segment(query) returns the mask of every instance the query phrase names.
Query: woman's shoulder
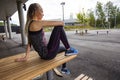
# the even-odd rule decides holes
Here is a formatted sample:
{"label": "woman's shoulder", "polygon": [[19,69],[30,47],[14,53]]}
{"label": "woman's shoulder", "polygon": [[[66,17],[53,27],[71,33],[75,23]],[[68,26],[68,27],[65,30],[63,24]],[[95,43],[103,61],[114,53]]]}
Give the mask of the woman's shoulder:
{"label": "woman's shoulder", "polygon": [[38,27],[36,26],[40,27],[41,25],[41,21],[36,20],[32,20],[32,23],[30,25],[34,26]]}
{"label": "woman's shoulder", "polygon": [[34,31],[39,30],[43,27],[40,25],[40,21],[32,21],[32,23],[30,25],[30,30],[36,30]]}
{"label": "woman's shoulder", "polygon": [[32,24],[35,24],[33,25],[38,24],[42,21],[35,20],[32,20]]}

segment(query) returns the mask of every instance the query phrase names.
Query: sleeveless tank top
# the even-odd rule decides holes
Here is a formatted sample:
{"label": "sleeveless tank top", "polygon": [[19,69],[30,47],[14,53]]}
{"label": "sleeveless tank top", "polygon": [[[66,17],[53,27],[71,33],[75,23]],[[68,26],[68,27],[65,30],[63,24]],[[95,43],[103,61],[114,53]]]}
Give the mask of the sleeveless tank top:
{"label": "sleeveless tank top", "polygon": [[46,57],[48,53],[46,41],[44,34],[44,33],[43,29],[41,29],[37,31],[31,31],[29,30],[30,26],[30,24],[34,21],[31,21],[28,28],[28,39],[30,44],[32,45],[35,50],[35,52],[36,50],[41,58],[45,58]]}

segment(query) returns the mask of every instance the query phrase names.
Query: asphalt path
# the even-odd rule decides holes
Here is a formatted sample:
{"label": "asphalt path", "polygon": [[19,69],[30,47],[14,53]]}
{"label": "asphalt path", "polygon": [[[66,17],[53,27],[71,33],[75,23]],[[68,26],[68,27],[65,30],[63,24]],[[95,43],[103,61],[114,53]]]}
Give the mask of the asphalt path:
{"label": "asphalt path", "polygon": [[120,30],[109,30],[109,34],[108,35],[104,32],[101,32],[98,36],[96,32],[96,31],[92,30],[94,31],[88,31],[88,33],[83,35],[83,36],[79,34],[75,34],[75,31],[67,32],[66,31],[68,39],[68,40],[71,46],[79,50],[79,53],[77,57],[73,60],[67,63],[68,68],[71,70],[71,74],[69,75],[64,75],[63,79],[56,76],[56,79],[54,80],[74,80],[74,79],[82,74],[83,74],[93,79],[94,80],[120,80]]}

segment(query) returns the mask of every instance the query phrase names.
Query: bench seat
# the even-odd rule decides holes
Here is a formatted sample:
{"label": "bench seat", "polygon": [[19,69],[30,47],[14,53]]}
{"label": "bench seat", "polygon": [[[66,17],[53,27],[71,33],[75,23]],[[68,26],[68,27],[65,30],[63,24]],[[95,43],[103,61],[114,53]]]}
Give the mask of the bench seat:
{"label": "bench seat", "polygon": [[61,53],[57,55],[54,59],[50,60],[45,60],[41,59],[37,53],[38,52],[32,51],[30,53],[30,59],[29,57],[28,61],[22,62],[15,62],[13,61],[17,58],[25,55],[25,53],[20,54],[8,57],[1,59],[0,60],[0,80],[31,80],[37,76],[46,72],[56,67],[61,65],[62,64],[71,60],[75,58],[78,55],[68,56],[64,56],[64,52]]}
{"label": "bench seat", "polygon": [[104,33],[103,32],[107,33],[108,36],[109,32],[108,30],[106,31],[99,30],[101,31],[97,31],[97,36],[100,32]]}

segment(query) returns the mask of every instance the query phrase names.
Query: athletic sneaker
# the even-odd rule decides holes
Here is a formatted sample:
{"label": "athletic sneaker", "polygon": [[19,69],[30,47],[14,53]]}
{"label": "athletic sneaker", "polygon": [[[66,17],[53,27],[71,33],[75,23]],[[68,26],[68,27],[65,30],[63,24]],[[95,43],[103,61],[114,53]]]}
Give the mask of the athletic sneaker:
{"label": "athletic sneaker", "polygon": [[65,56],[73,55],[77,55],[78,54],[78,50],[74,49],[75,48],[70,47],[70,49],[65,52]]}
{"label": "athletic sneaker", "polygon": [[70,71],[66,68],[62,68],[61,71],[64,75],[65,74],[69,75],[70,73]]}

